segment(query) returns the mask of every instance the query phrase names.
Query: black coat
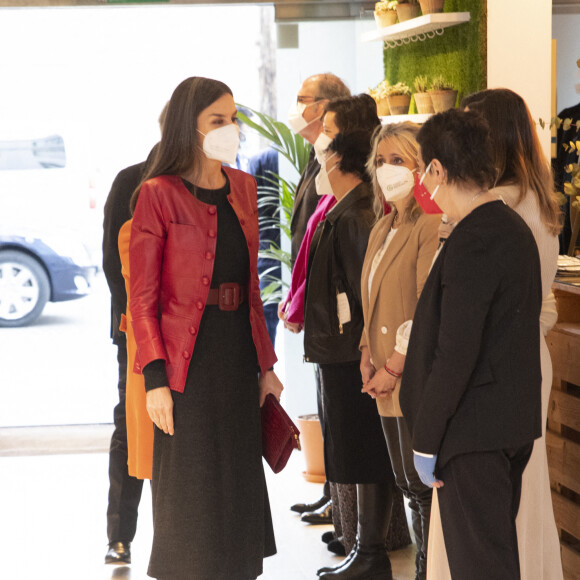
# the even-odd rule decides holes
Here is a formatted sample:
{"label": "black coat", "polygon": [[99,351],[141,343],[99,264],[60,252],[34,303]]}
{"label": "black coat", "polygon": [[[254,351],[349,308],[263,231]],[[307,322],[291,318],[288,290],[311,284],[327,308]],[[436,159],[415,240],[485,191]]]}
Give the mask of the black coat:
{"label": "black coat", "polygon": [[[333,363],[360,360],[359,345],[364,324],[362,311],[361,290],[361,273],[370,233],[375,217],[373,210],[373,194],[368,183],[361,183],[328,212],[325,220],[318,224],[310,246],[306,284],[304,323],[304,345],[306,361],[318,363]],[[337,311],[337,293],[345,293],[350,307],[351,322],[340,326]]]}
{"label": "black coat", "polygon": [[442,468],[453,456],[471,452],[498,450],[525,445],[541,435],[541,379],[538,320],[542,301],[539,258],[536,244],[530,230],[521,218],[501,201],[481,205],[459,223],[445,244],[433,267],[416,308],[401,387],[400,403],[413,437],[414,451],[438,454],[438,465]]}
{"label": "black coat", "polygon": [[127,297],[124,279],[121,272],[121,264],[118,245],[118,236],[122,225],[132,217],[129,206],[131,197],[141,180],[147,165],[151,161],[155,151],[155,147],[149,155],[147,161],[128,167],[119,172],[112,185],[104,207],[103,238],[103,269],[111,294],[111,337],[116,344],[125,334],[119,330],[121,315],[125,313],[127,308]]}

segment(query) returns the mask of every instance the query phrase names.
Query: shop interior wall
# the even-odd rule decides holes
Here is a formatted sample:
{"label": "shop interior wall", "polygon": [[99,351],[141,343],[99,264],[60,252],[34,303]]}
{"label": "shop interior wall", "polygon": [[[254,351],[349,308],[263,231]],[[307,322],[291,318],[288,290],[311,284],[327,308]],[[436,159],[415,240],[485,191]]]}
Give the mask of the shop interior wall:
{"label": "shop interior wall", "polygon": [[552,27],[552,36],[557,42],[557,111],[574,106],[580,103],[580,68],[576,64],[580,57],[580,13],[575,14],[559,14],[553,16]]}

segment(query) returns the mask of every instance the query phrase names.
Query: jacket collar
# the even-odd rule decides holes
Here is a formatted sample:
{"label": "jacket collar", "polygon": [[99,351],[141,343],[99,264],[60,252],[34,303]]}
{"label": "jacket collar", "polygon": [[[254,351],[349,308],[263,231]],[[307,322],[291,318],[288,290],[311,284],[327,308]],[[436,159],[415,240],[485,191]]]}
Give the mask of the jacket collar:
{"label": "jacket collar", "polygon": [[368,197],[372,197],[372,192],[368,183],[362,182],[353,189],[338,203],[326,214],[326,219],[332,226],[339,219],[341,215],[348,211],[361,200],[365,199]]}

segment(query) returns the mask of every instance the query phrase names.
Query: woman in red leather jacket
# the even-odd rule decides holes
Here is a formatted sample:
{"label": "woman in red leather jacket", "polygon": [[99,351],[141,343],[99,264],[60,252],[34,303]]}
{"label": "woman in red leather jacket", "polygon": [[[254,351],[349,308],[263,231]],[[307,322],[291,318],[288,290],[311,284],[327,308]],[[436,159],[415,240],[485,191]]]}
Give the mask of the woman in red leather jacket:
{"label": "woman in red leather jacket", "polygon": [[256,183],[251,176],[221,164],[234,163],[239,143],[235,103],[230,89],[222,82],[194,76],[183,81],[172,94],[157,156],[132,200],[134,211],[130,244],[130,308],[137,349],[135,371],[144,374],[147,408],[155,427],[152,491],[153,495],[154,536],[148,574],[161,580],[196,579],[251,580],[262,574],[262,559],[276,552],[261,455],[260,406],[268,392],[280,397],[282,386],[272,369],[276,359],[265,325],[257,274],[258,228]]}

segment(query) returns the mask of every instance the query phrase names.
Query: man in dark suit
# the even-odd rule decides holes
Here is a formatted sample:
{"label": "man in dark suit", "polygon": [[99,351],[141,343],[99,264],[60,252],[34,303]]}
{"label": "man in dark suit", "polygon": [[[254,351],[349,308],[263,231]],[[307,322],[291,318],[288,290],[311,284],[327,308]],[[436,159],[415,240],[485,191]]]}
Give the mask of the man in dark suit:
{"label": "man in dark suit", "polygon": [[[131,560],[131,544],[136,532],[138,509],[142,491],[143,481],[129,475],[127,463],[128,458],[125,402],[126,398],[127,354],[125,333],[119,330],[121,315],[125,313],[127,308],[127,297],[124,279],[122,275],[118,244],[118,235],[123,224],[132,217],[129,207],[130,197],[139,184],[148,165],[152,160],[155,150],[155,146],[146,161],[126,168],[119,173],[113,183],[104,207],[103,238],[103,269],[111,294],[111,338],[117,348],[119,401],[113,411],[115,428],[111,440],[109,455],[109,489],[107,515],[107,531],[109,547],[105,559],[106,564],[129,564]],[[162,129],[167,107],[162,110],[159,122]]]}
{"label": "man in dark suit", "polygon": [[[290,127],[313,145],[322,132],[322,118],[327,101],[337,98],[350,96],[350,91],[340,78],[330,73],[309,76],[302,84],[297,94],[295,108],[289,118]],[[304,237],[308,221],[316,208],[319,200],[316,190],[315,180],[321,167],[316,159],[314,147],[312,147],[307,164],[301,176],[297,187],[290,224],[291,236],[291,263],[294,264]],[[332,522],[329,483],[325,482],[323,497],[312,503],[299,503],[292,506],[291,510],[302,514],[302,521],[313,524],[326,524]]]}

